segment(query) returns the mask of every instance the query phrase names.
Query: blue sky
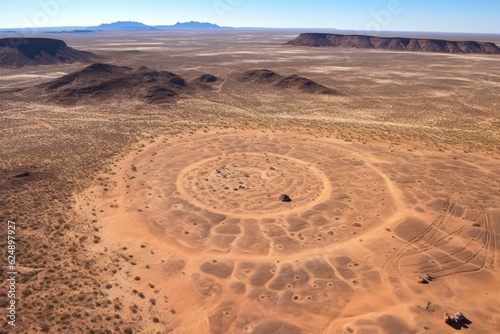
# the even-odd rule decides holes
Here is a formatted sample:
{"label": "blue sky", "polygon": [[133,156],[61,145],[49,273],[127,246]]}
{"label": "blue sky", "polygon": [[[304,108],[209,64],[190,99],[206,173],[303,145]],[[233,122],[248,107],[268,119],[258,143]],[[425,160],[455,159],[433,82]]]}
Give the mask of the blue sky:
{"label": "blue sky", "polygon": [[352,29],[360,30],[469,32],[488,33],[500,33],[500,1],[496,0],[325,0],[142,0],[123,0],[117,1],[97,0],[0,0],[0,28],[76,26],[89,26],[118,21],[137,21],[152,25],[165,25],[194,20],[215,23],[223,26],[244,27],[323,28]]}

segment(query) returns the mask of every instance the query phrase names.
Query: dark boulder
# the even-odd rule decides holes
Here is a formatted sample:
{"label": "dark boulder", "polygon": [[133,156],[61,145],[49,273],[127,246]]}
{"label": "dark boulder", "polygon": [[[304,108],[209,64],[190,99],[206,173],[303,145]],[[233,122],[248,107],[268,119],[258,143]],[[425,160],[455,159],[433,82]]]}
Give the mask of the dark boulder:
{"label": "dark boulder", "polygon": [[279,200],[283,202],[290,202],[293,200],[286,194],[282,194],[279,196]]}

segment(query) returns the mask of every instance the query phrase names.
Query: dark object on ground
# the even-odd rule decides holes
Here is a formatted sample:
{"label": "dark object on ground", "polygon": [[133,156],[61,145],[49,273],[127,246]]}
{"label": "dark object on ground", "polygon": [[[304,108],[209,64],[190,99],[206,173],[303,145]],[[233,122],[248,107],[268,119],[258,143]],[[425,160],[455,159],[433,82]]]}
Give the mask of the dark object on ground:
{"label": "dark object on ground", "polygon": [[432,39],[401,38],[397,37],[391,38],[387,38],[363,35],[345,35],[321,33],[303,33],[293,40],[287,42],[288,45],[318,47],[339,47],[388,50],[397,51],[432,52],[452,53],[493,54],[500,54],[500,48],[493,43],[487,42],[463,41],[451,41]]}
{"label": "dark object on ground", "polygon": [[14,178],[21,178],[30,176],[32,174],[29,172],[24,172],[20,174],[14,176]]}
{"label": "dark object on ground", "polygon": [[0,67],[8,67],[13,68],[37,65],[45,65],[61,63],[91,62],[96,60],[100,57],[90,52],[86,52],[77,50],[70,47],[62,40],[46,38],[4,38],[0,40]]}
{"label": "dark object on ground", "polygon": [[422,277],[419,277],[418,283],[421,284],[429,284],[429,281]]}
{"label": "dark object on ground", "polygon": [[465,320],[465,316],[460,312],[457,312],[455,315],[455,321],[457,322],[461,322]]}
{"label": "dark object on ground", "polygon": [[284,194],[283,194],[279,196],[279,199],[283,202],[291,202],[292,200],[288,195]]}
{"label": "dark object on ground", "polygon": [[444,319],[446,324],[447,324],[451,327],[457,330],[459,330],[463,328],[469,328],[469,325],[473,323],[460,312],[457,312],[454,317],[452,317],[447,313],[445,313],[445,317]]}
{"label": "dark object on ground", "polygon": [[435,278],[430,275],[428,273],[425,278],[427,279],[425,280],[431,281]]}

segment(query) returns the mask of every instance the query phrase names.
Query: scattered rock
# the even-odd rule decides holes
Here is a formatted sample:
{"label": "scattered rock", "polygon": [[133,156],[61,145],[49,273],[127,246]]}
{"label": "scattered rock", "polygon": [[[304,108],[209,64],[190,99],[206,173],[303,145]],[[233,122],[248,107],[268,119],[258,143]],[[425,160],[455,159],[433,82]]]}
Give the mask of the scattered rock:
{"label": "scattered rock", "polygon": [[419,277],[418,283],[421,284],[429,284],[429,281],[422,277]]}
{"label": "scattered rock", "polygon": [[279,196],[279,200],[283,202],[290,202],[293,200],[286,194],[282,194]]}

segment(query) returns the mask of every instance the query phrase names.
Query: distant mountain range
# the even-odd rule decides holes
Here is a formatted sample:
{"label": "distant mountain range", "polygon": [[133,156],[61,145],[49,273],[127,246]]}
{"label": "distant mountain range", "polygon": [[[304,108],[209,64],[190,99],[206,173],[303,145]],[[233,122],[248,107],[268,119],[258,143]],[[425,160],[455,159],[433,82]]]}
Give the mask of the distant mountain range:
{"label": "distant mountain range", "polygon": [[189,22],[178,22],[173,25],[162,25],[152,26],[144,24],[140,22],[130,21],[119,21],[112,23],[104,23],[97,26],[83,27],[77,26],[57,27],[35,28],[4,29],[0,29],[0,33],[19,33],[21,32],[26,34],[33,31],[37,32],[52,33],[88,33],[108,31],[153,31],[177,29],[181,30],[182,29],[202,29],[206,30],[213,29],[227,29],[230,27],[221,27],[215,24],[204,22],[191,21]]}
{"label": "distant mountain range", "polygon": [[102,24],[98,26],[94,27],[89,27],[85,30],[100,31],[149,31],[153,30],[176,29],[220,29],[221,27],[215,24],[204,22],[198,22],[194,21],[186,22],[178,22],[174,25],[170,25],[150,26],[139,22],[127,21],[119,21],[114,23],[106,24]]}
{"label": "distant mountain range", "polygon": [[139,22],[127,21],[119,21],[117,22],[106,24],[102,24],[98,26],[85,28],[87,29],[85,30],[101,31],[132,30],[136,31],[137,30],[159,30],[153,26],[149,26]]}
{"label": "distant mountain range", "polygon": [[183,22],[185,23],[178,22],[174,25],[170,26],[157,26],[158,28],[171,29],[218,29],[223,28],[215,24],[204,22],[191,21],[189,22]]}

